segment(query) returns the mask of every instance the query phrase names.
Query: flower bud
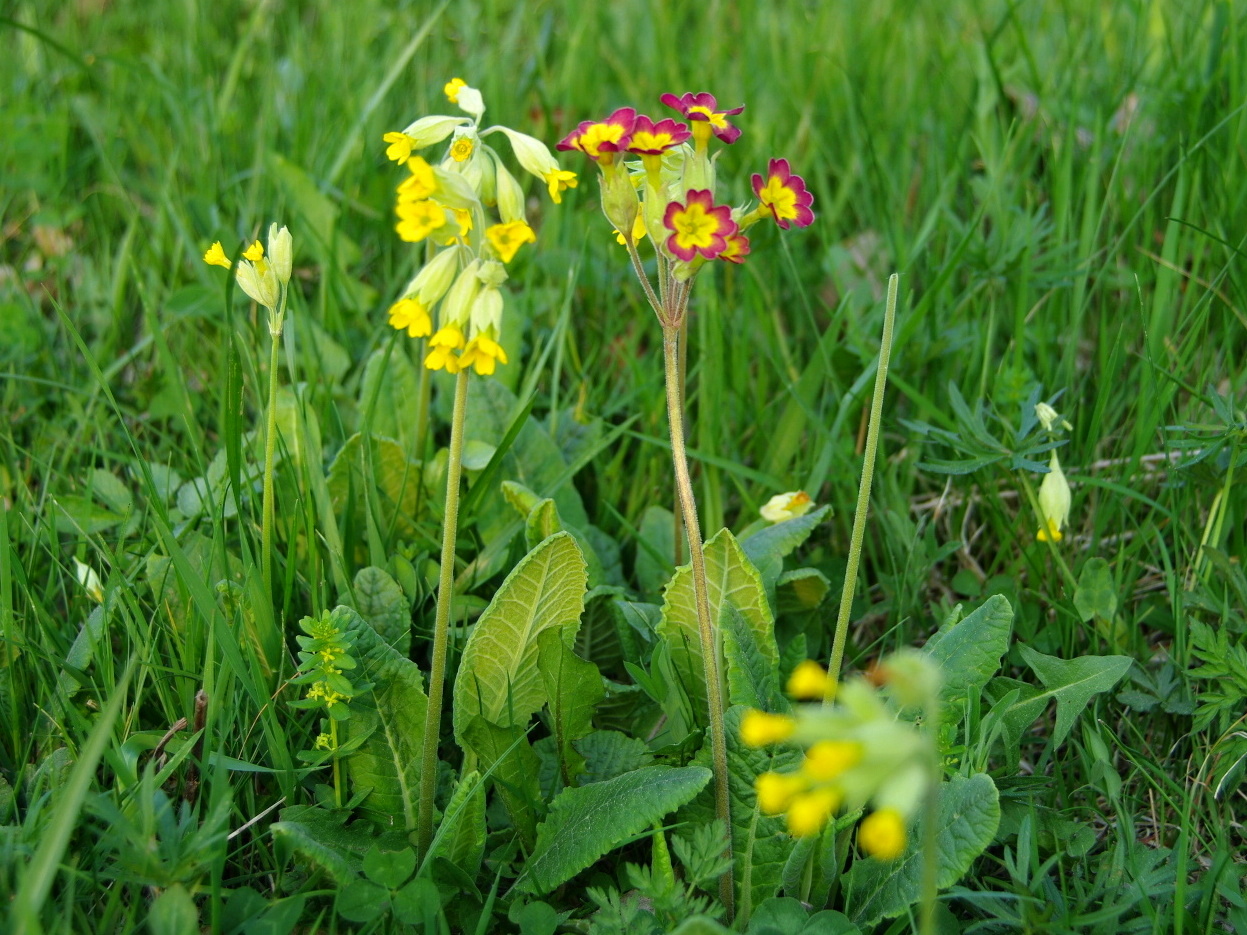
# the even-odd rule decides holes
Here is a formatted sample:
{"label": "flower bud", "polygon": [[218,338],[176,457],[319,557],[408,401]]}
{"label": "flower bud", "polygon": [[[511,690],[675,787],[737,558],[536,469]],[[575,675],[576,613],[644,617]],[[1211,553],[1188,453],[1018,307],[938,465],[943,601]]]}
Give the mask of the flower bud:
{"label": "flower bud", "polygon": [[470,319],[473,305],[480,286],[478,275],[481,260],[474,260],[461,271],[446,295],[440,310],[439,319],[442,327],[453,325],[462,329]]}
{"label": "flower bud", "polygon": [[760,510],[761,516],[769,522],[776,523],[804,515],[813,507],[813,501],[805,491],[795,491],[774,495]]}
{"label": "flower bud", "polygon": [[455,102],[462,110],[478,120],[482,117],[486,108],[479,90],[466,85],[460,87],[455,98]]}
{"label": "flower bud", "polygon": [[559,171],[560,167],[545,144],[531,136],[500,125],[496,129],[505,134],[509,140],[518,161],[525,170],[538,178],[545,180],[551,172]]}
{"label": "flower bud", "polygon": [[618,231],[631,231],[638,212],[638,196],[629,176],[625,170],[613,166],[604,170],[600,179],[602,209],[607,218]]}
{"label": "flower bud", "polygon": [[1044,525],[1036,534],[1039,541],[1059,541],[1062,537],[1061,530],[1068,522],[1072,499],[1070,487],[1061,468],[1057,454],[1054,450],[1050,456],[1049,471],[1044,477],[1038,492],[1038,499]]}
{"label": "flower bud", "polygon": [[453,133],[455,128],[469,122],[467,118],[461,117],[437,115],[421,117],[401,132],[411,140],[411,149],[421,149],[441,142]]}
{"label": "flower bud", "polygon": [[507,223],[526,220],[523,191],[517,180],[500,162],[495,162],[496,173],[495,180],[497,205],[502,222]]}
{"label": "flower bud", "polygon": [[472,304],[470,315],[470,321],[473,334],[485,332],[495,335],[499,334],[501,327],[501,319],[503,307],[503,299],[501,291],[497,287],[487,286],[479,290]]}
{"label": "flower bud", "polygon": [[414,296],[423,306],[430,307],[444,296],[452,285],[458,266],[461,248],[456,244],[440,251],[422,268],[409,284],[404,294],[408,296]]}
{"label": "flower bud", "polygon": [[278,279],[282,285],[288,284],[292,273],[292,236],[285,225],[278,229],[276,223],[270,225],[268,240],[268,254],[270,263]]}
{"label": "flower bud", "polygon": [[271,310],[276,310],[279,297],[279,287],[278,280],[271,263],[264,263],[263,271],[250,261],[243,260],[238,262],[236,269],[236,278],[239,285],[248,296],[259,304]]}
{"label": "flower bud", "polygon": [[493,260],[485,260],[480,263],[477,275],[482,284],[487,287],[499,288],[509,278],[503,263]]}

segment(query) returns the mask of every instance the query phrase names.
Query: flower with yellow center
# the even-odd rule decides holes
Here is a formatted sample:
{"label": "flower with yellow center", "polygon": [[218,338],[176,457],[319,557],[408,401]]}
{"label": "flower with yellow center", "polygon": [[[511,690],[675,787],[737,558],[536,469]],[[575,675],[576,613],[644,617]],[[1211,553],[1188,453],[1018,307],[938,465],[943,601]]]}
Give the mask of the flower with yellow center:
{"label": "flower with yellow center", "polygon": [[547,173],[543,177],[554,204],[561,204],[561,193],[567,189],[577,187],[578,183],[577,174],[571,171],[556,168]]}
{"label": "flower with yellow center", "polygon": [[397,330],[406,330],[409,337],[423,337],[432,334],[432,321],[428,310],[418,300],[411,298],[404,298],[393,304],[388,311],[388,323]]}
{"label": "flower with yellow center", "polygon": [[459,364],[461,368],[474,367],[478,375],[493,375],[497,363],[506,364],[508,360],[504,350],[496,341],[484,334],[479,334],[469,340],[460,357]]}
{"label": "flower with yellow center", "polygon": [[469,136],[463,136],[454,141],[450,149],[450,155],[453,160],[457,162],[463,162],[470,158],[474,150],[474,142]]}
{"label": "flower with yellow center", "polygon": [[410,157],[416,141],[405,133],[399,132],[388,132],[383,137],[383,141],[389,144],[386,150],[386,158],[398,163],[403,163]]}
{"label": "flower with yellow center", "polygon": [[421,157],[415,156],[407,160],[405,164],[411,174],[397,188],[400,203],[425,200],[437,192],[438,186],[434,171],[428,162]]}
{"label": "flower with yellow center", "polygon": [[231,268],[232,263],[223,250],[221,243],[218,241],[213,243],[204,255],[203,259],[206,264],[219,266],[227,269]]}
{"label": "flower with yellow center", "polygon": [[905,821],[900,812],[893,808],[883,808],[874,812],[863,820],[858,830],[858,845],[868,854],[881,860],[893,860],[904,853],[907,839]]}
{"label": "flower with yellow center", "polygon": [[485,236],[502,262],[509,263],[523,244],[536,242],[536,235],[526,222],[519,220],[507,223],[497,224],[486,229]]}
{"label": "flower with yellow center", "polygon": [[443,369],[452,374],[458,373],[462,369],[458,357],[455,351],[464,347],[465,340],[462,331],[454,325],[448,325],[438,330],[429,341],[430,350],[425,359],[424,366],[431,370]]}

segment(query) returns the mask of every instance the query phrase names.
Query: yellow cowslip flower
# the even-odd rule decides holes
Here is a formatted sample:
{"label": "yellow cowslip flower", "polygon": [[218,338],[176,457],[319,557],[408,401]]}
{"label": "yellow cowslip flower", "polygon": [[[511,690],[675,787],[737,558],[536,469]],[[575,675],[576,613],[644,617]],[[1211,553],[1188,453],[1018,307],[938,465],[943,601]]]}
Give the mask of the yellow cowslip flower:
{"label": "yellow cowslip flower", "polygon": [[460,368],[474,367],[477,373],[484,376],[493,374],[497,363],[507,364],[508,360],[504,350],[498,343],[486,335],[480,334],[475,336],[468,342],[459,359]]}
{"label": "yellow cowslip flower", "polygon": [[454,325],[447,325],[438,330],[429,341],[430,350],[425,359],[424,366],[431,370],[443,369],[452,374],[458,373],[462,368],[456,350],[464,347],[465,340],[462,331]]}
{"label": "yellow cowslip flower", "polygon": [[204,255],[203,260],[206,264],[219,266],[227,269],[231,268],[232,263],[224,252],[220,241],[215,241]]}
{"label": "yellow cowslip flower", "polygon": [[813,502],[809,495],[803,491],[796,491],[774,495],[760,510],[762,517],[772,523],[777,523],[803,515],[811,509]]}
{"label": "yellow cowslip flower", "polygon": [[395,210],[400,220],[395,229],[402,240],[409,242],[421,242],[434,231],[446,224],[446,210],[437,202],[430,200],[409,203],[400,203]]}
{"label": "yellow cowslip flower", "polygon": [[388,311],[388,323],[397,330],[406,330],[409,337],[424,337],[432,334],[432,321],[428,309],[415,299],[411,298],[404,298],[393,304]]}
{"label": "yellow cowslip flower", "polygon": [[422,201],[432,196],[438,189],[438,185],[434,171],[428,162],[418,155],[407,160],[405,164],[411,174],[398,186],[397,191],[400,203]]}
{"label": "yellow cowslip flower", "polygon": [[463,162],[470,158],[475,148],[475,144],[472,138],[468,136],[462,136],[455,140],[451,146],[449,153],[452,159],[457,162]]}
{"label": "yellow cowslip flower", "polygon": [[787,810],[787,824],[789,833],[795,836],[809,836],[819,832],[829,817],[841,804],[842,795],[833,787],[824,786],[796,796]]}
{"label": "yellow cowslip flower", "polygon": [[242,255],[243,257],[259,267],[259,263],[263,262],[264,254],[264,249],[260,241],[256,240],[253,244],[244,251]]}
{"label": "yellow cowslip flower", "polygon": [[400,164],[409,159],[416,142],[412,137],[402,132],[388,132],[383,137],[383,141],[389,144],[386,150],[386,158]]}
{"label": "yellow cowslip flower", "polygon": [[509,263],[514,257],[519,248],[525,243],[532,243],[536,241],[536,235],[526,222],[522,220],[517,220],[506,223],[493,225],[485,230],[485,236],[503,263]]}
{"label": "yellow cowslip flower", "polygon": [[835,779],[861,762],[863,755],[862,743],[852,741],[826,740],[814,743],[808,749],[801,767],[802,773],[812,781],[825,782]]}
{"label": "yellow cowslip flower", "polygon": [[1044,524],[1037,533],[1037,540],[1057,542],[1063,538],[1061,530],[1068,522],[1072,498],[1070,488],[1061,468],[1057,454],[1054,450],[1050,456],[1049,471],[1044,477],[1038,492],[1038,501]]}
{"label": "yellow cowslip flower", "polygon": [[798,664],[792,673],[787,684],[787,693],[798,700],[823,700],[833,695],[836,687],[835,682],[829,678],[826,672],[818,663],[807,659]]}
{"label": "yellow cowslip flower", "polygon": [[806,780],[798,773],[785,773],[767,772],[758,775],[755,780],[755,790],[760,810],[765,814],[774,815],[781,814],[787,811],[795,796],[807,789]]}
{"label": "yellow cowslip flower", "polygon": [[577,187],[578,183],[577,173],[556,168],[547,173],[543,177],[554,204],[561,204],[561,193],[567,189]]}
{"label": "yellow cowslip flower", "polygon": [[905,821],[899,810],[892,808],[883,808],[874,812],[863,820],[858,831],[858,845],[869,855],[882,860],[892,860],[900,856],[905,850],[907,839]]}
{"label": "yellow cowslip flower", "polygon": [[768,713],[756,710],[748,710],[743,717],[740,726],[740,737],[747,746],[758,747],[784,741],[791,737],[796,727],[796,722],[792,717]]}
{"label": "yellow cowslip flower", "polygon": [[456,77],[444,85],[443,92],[451,103],[458,103],[458,97],[461,90],[467,86],[466,82],[460,78]]}

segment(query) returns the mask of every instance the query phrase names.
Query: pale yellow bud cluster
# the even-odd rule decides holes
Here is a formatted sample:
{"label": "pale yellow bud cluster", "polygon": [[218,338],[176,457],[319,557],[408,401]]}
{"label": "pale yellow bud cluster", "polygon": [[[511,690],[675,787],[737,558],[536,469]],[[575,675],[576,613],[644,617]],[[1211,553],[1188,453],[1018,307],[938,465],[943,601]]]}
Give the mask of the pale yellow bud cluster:
{"label": "pale yellow bud cluster", "polygon": [[[1071,489],[1062,469],[1058,455],[1055,448],[1050,454],[1048,471],[1041,482],[1037,497],[1042,523],[1035,537],[1042,542],[1059,542],[1063,537],[1063,528],[1068,524],[1072,501]],[[1055,437],[1059,429],[1072,430],[1071,424],[1060,416],[1049,404],[1041,402],[1035,406],[1035,415],[1041,426],[1049,435]]]}
{"label": "pale yellow bud cluster", "polygon": [[837,686],[814,661],[803,662],[794,670],[787,687],[795,698],[825,702],[797,706],[791,716],[749,710],[741,721],[741,740],[752,747],[792,741],[805,747],[805,756],[795,772],[766,772],[757,777],[755,788],[759,807],[764,814],[784,815],[789,832],[797,837],[818,833],[836,811],[874,807],[859,829],[858,842],[864,852],[882,859],[893,859],[903,853],[907,840],[906,824],[926,795],[932,749],[929,738],[897,715],[902,708],[928,704],[938,697],[940,682],[939,668],[921,652],[907,651],[890,656],[875,669],[870,680],[861,676]]}
{"label": "pale yellow bud cluster", "polygon": [[225,253],[219,241],[213,243],[203,256],[204,263],[229,269],[234,267],[236,281],[249,297],[269,311],[269,329],[274,336],[280,335],[284,316],[286,291],[292,274],[293,262],[293,249],[292,236],[285,226],[279,227],[274,223],[269,227],[267,255],[264,246],[257,239],[245,250],[237,264],[233,263]]}

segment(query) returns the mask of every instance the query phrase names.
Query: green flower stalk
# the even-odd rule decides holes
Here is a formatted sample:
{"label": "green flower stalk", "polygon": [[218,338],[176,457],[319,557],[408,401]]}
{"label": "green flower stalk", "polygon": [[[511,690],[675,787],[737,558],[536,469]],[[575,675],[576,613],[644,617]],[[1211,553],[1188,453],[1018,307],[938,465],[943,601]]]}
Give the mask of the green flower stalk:
{"label": "green flower stalk", "polygon": [[[456,376],[448,455],[439,583],[433,637],[416,830],[419,853],[426,854],[433,838],[433,813],[450,620],[453,614],[455,560],[469,372],[485,378],[510,361],[501,341],[507,264],[537,235],[527,223],[523,189],[486,140],[496,135],[506,137],[521,167],[544,183],[554,203],[560,203],[562,191],[577,185],[576,174],[561,169],[543,142],[505,126],[480,127],[485,108],[481,93],[456,77],[443,90],[467,116],[428,115],[385,137],[388,157],[406,168],[409,174],[396,190],[396,232],[403,241],[427,245],[426,262],[388,311],[390,326],[424,341],[424,371],[443,370]],[[447,142],[444,158],[434,166],[416,151]],[[423,445],[424,411],[422,406],[417,434]]]}
{"label": "green flower stalk", "polygon": [[288,298],[288,286],[292,271],[292,237],[285,225],[279,229],[274,222],[269,229],[267,258],[264,247],[257,239],[243,254],[236,267],[225,254],[219,241],[212,244],[202,259],[209,264],[235,269],[237,283],[249,297],[267,309],[270,338],[270,362],[268,382],[262,500],[262,530],[261,561],[265,593],[273,599],[273,537],[275,514],[273,475],[276,449],[276,412],[279,348]]}
{"label": "green flower stalk", "polygon": [[[733,144],[742,132],[730,120],[745,108],[720,109],[712,93],[691,93],[662,95],[661,102],[679,113],[687,123],[669,117],[657,121],[628,107],[618,109],[601,121],[584,121],[556,146],[561,150],[579,150],[599,166],[602,210],[626,248],[635,274],[662,329],[668,418],[678,506],[676,512],[678,537],[681,522],[689,551],[707,696],[717,817],[731,829],[726,740],[724,730],[725,690],[722,675],[720,640],[711,616],[699,520],[687,461],[684,407],[684,340],[692,284],[699,273],[714,259],[741,265],[752,249],[745,230],[767,218],[783,229],[807,226],[814,221],[813,198],[801,177],[791,173],[787,159],[770,159],[766,174],[753,174],[751,181],[757,204],[748,210],[716,202],[716,157],[710,155],[711,140]],[[637,247],[646,236],[654,245],[657,262],[657,284],[649,280]],[[730,872],[720,878],[720,894],[730,919],[734,914],[734,891]],[[725,844],[725,856],[731,857],[730,829]]]}

